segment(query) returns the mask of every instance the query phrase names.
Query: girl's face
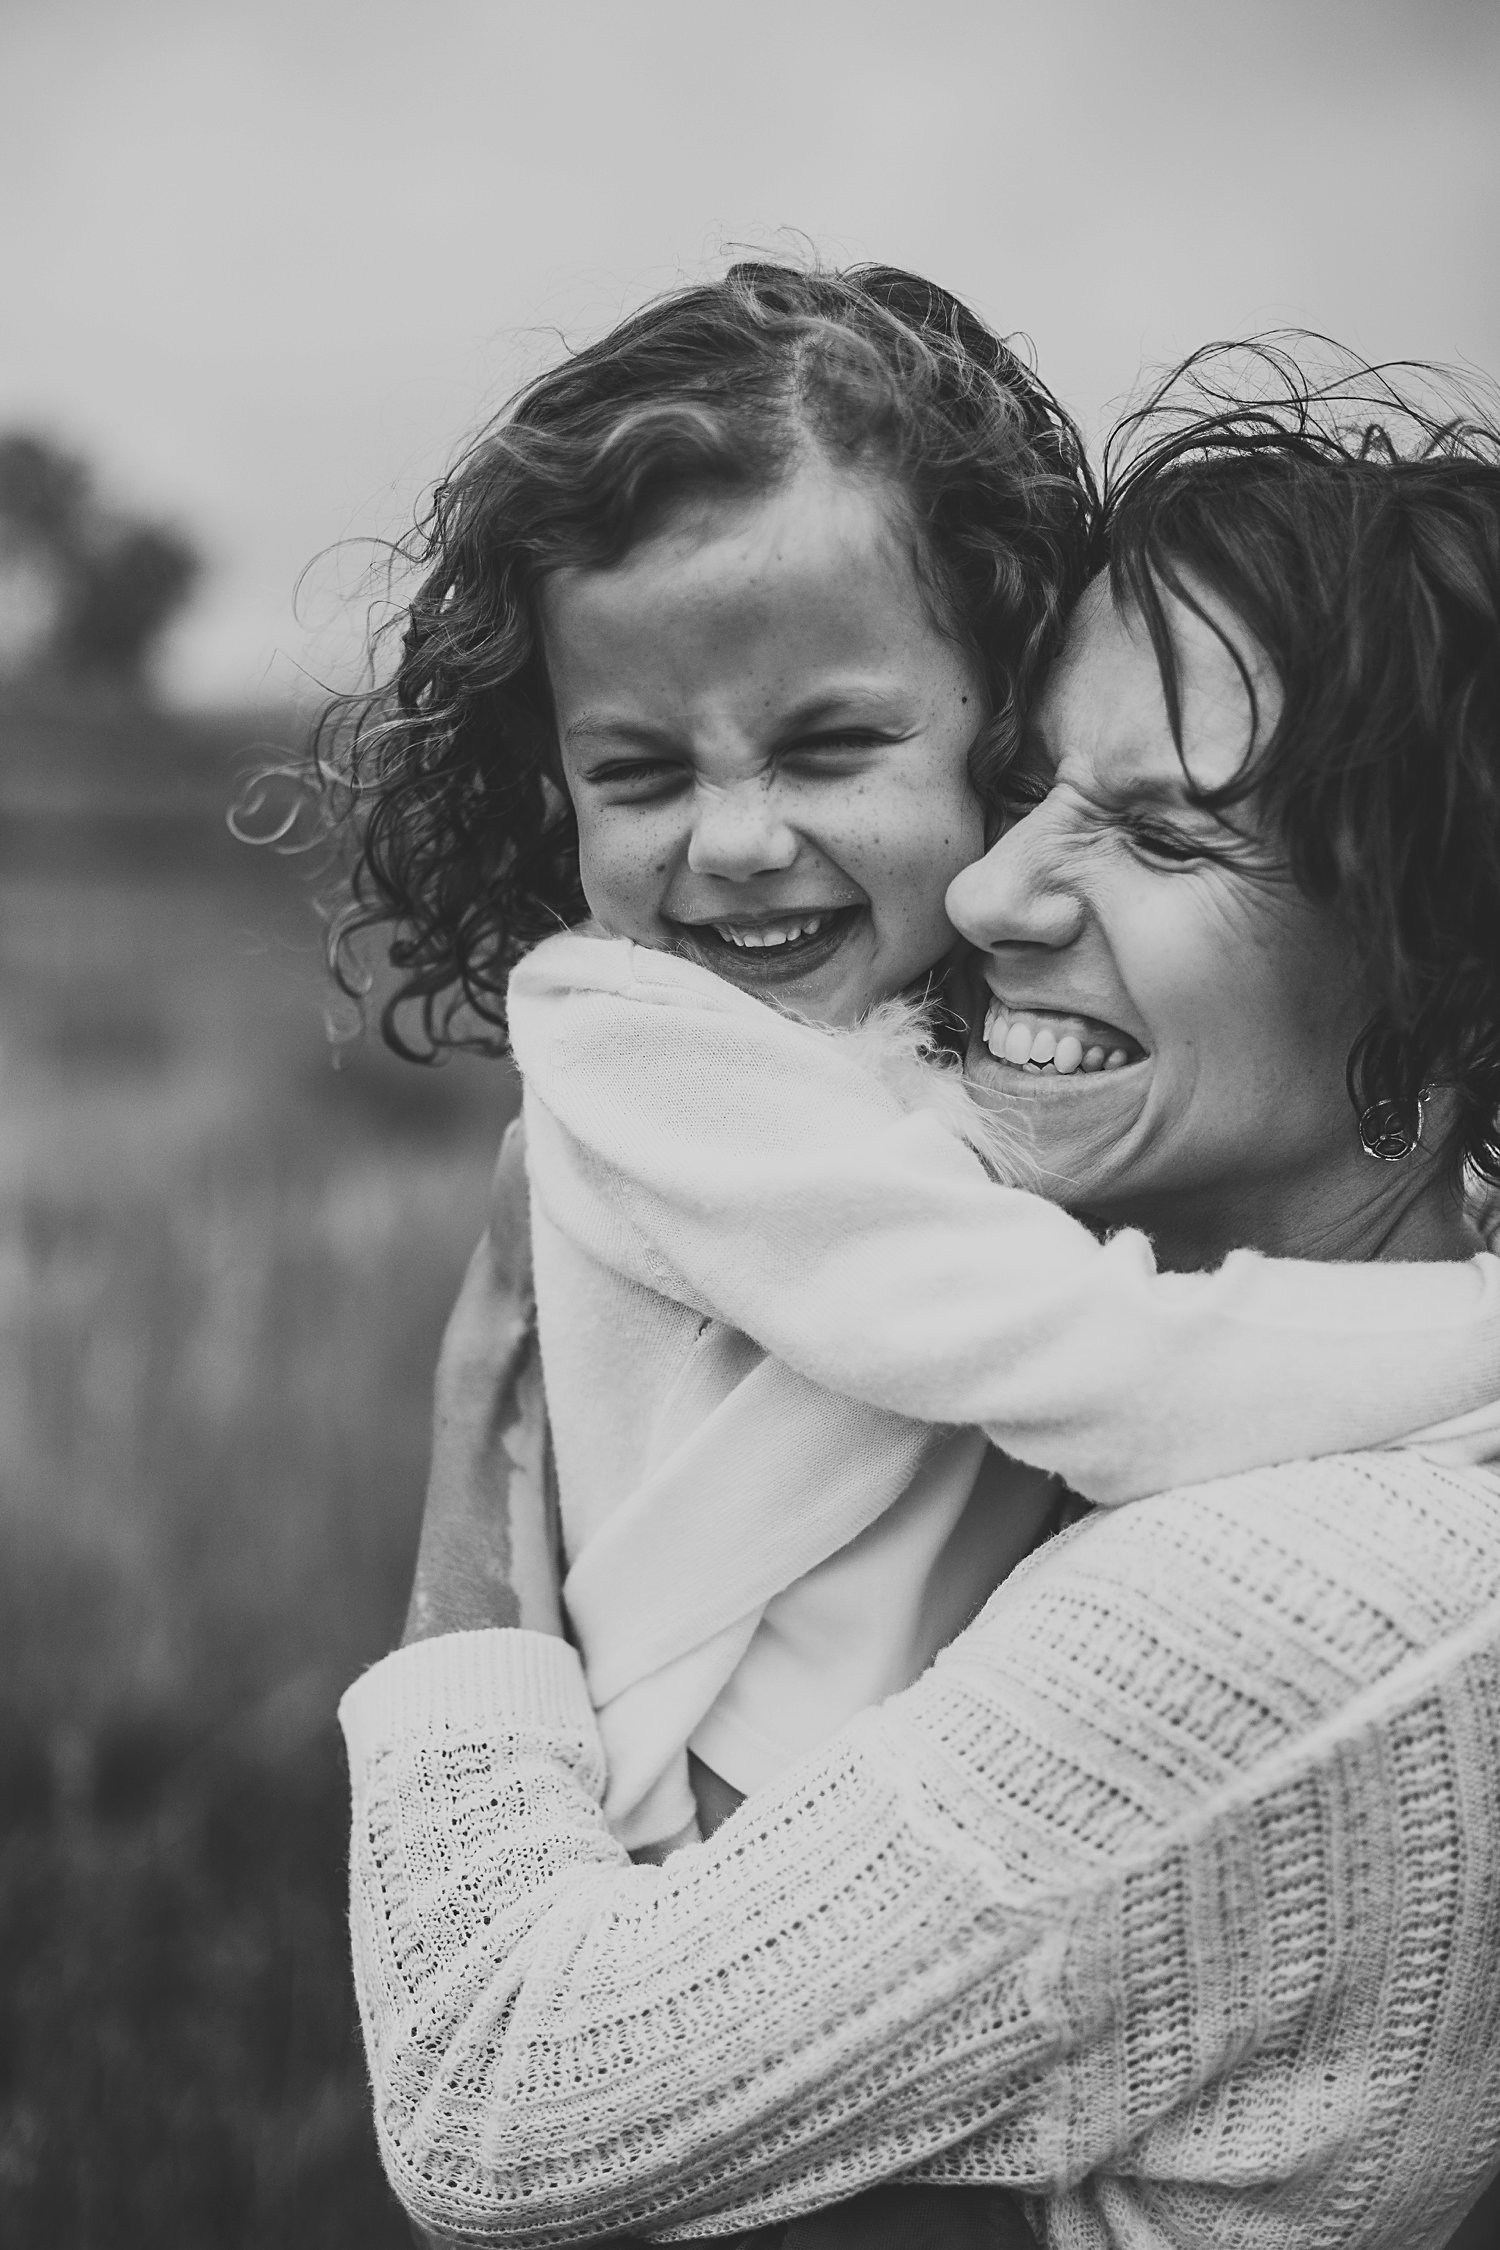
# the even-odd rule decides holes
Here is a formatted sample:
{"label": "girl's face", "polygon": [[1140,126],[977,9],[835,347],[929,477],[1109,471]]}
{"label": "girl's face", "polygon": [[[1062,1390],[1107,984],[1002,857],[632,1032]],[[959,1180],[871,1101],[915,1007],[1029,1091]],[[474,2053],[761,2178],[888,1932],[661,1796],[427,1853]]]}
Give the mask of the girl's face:
{"label": "girl's face", "polygon": [[[1190,801],[1151,644],[1138,620],[1119,614],[1102,579],[1085,593],[1042,697],[1028,763],[1042,801],[1011,823],[985,859],[955,881],[948,900],[956,924],[981,952],[992,1003],[970,1060],[976,1082],[1026,1106],[1049,1193],[1112,1221],[1146,1225],[1180,1264],[1235,1241],[1317,1257],[1381,1187],[1359,1149],[1345,1087],[1345,1061],[1372,1000],[1335,915],[1299,892],[1246,805],[1231,815],[1242,835]],[[1181,667],[1184,756],[1195,782],[1212,788],[1238,773],[1251,738],[1251,711],[1244,684],[1224,643],[1182,604],[1168,604]],[[1254,681],[1262,731],[1275,723],[1281,698],[1269,664],[1234,618],[1216,610]]]}
{"label": "girl's face", "polygon": [[967,777],[967,753],[986,712],[978,668],[935,623],[919,586],[893,494],[878,482],[810,463],[768,496],[689,501],[610,568],[559,570],[545,581],[539,604],[562,770],[578,819],[582,883],[593,917],[611,934],[688,956],[736,984],[826,1023],[846,1024],[945,961],[956,942],[943,905],[949,881],[983,849],[983,818]]}

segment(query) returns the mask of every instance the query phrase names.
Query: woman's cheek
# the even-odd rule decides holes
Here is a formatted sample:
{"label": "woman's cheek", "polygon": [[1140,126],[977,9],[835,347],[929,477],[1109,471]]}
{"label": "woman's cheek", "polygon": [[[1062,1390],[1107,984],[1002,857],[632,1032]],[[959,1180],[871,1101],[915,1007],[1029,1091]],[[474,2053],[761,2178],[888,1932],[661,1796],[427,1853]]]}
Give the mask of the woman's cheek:
{"label": "woman's cheek", "polygon": [[1131,867],[1122,878],[1096,887],[1093,910],[1121,989],[1152,1058],[1154,1077],[1169,1082],[1176,1064],[1187,1077],[1196,1078],[1205,1053],[1225,1048],[1236,1063],[1242,1051],[1246,996],[1242,988],[1247,939],[1235,932],[1236,917],[1231,903],[1191,884],[1191,879]]}
{"label": "woman's cheek", "polygon": [[1222,1089],[1225,1102],[1263,1103],[1268,1089],[1295,1090],[1299,1107],[1329,1072],[1341,1084],[1342,1058],[1330,1036],[1330,963],[1325,948],[1310,943],[1306,917],[1281,892],[1210,870],[1200,882],[1189,875],[1160,906],[1153,932],[1152,953],[1158,980],[1151,1008],[1178,1046],[1191,1045],[1195,1078]]}

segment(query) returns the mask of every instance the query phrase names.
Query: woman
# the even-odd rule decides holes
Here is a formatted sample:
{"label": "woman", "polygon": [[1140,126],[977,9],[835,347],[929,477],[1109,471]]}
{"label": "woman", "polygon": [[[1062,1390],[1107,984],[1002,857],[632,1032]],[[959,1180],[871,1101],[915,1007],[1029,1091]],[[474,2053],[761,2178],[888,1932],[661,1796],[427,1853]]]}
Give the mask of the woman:
{"label": "woman", "polygon": [[[1262,1471],[1089,1518],[1040,1549],[921,1680],[662,1868],[631,1868],[602,1825],[596,1732],[556,1603],[524,1295],[500,1229],[497,1270],[473,1269],[446,1354],[432,1495],[408,1647],[349,1692],[356,1954],[387,2166],[419,2221],[498,2243],[583,2241],[630,2229],[734,2236],[909,2173],[969,2184],[973,2240],[1004,2240],[1013,2189],[1051,2242],[1422,2245],[1446,2240],[1500,2155],[1500,1411],[1451,1429],[1444,1445]],[[1088,588],[1042,696],[999,843],[953,887],[952,914],[979,951],[992,1005],[970,1068],[1029,1118],[1051,1194],[1104,1225],[1146,1225],[1164,1265],[1205,1267],[1236,1245],[1315,1258],[1466,1258],[1478,1245],[1459,1192],[1464,1164],[1500,1171],[1500,469],[1479,443],[1449,432],[1419,461],[1347,445],[1293,399],[1279,412],[1211,413],[1150,446],[1118,486],[1106,522],[1108,572]],[[1080,1017],[1114,1028],[1129,1064],[1088,1078],[1006,1060],[1010,1030]],[[892,2205],[886,2190],[849,2241],[918,2241],[925,2207]],[[487,1521],[474,1463],[493,1444],[510,1453],[505,1521]]]}

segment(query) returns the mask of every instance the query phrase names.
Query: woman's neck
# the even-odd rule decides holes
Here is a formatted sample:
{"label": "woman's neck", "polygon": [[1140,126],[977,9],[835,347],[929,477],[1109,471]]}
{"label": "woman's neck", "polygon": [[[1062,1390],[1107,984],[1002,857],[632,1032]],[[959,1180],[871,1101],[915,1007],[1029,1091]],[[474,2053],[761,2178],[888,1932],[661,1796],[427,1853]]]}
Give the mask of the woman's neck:
{"label": "woman's neck", "polygon": [[1146,1199],[1131,1208],[1090,1213],[1111,1228],[1131,1224],[1150,1234],[1162,1270],[1195,1271],[1216,1268],[1235,1248],[1249,1248],[1269,1256],[1329,1262],[1461,1261],[1484,1247],[1445,1164],[1433,1155],[1419,1155],[1407,1164],[1383,1166],[1377,1178],[1373,1160],[1363,1159],[1364,1171],[1347,1170],[1334,1183],[1322,1178],[1299,1189],[1297,1182],[1253,1183],[1233,1192],[1207,1191]]}

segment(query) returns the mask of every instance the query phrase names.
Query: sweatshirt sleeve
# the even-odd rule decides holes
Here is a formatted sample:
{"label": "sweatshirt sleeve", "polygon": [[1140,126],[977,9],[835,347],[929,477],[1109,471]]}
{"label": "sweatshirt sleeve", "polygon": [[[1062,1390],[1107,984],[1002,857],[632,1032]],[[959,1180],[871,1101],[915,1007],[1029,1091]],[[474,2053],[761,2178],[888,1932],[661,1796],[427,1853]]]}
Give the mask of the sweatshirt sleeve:
{"label": "sweatshirt sleeve", "polygon": [[[1300,1467],[1287,1490],[1171,1496],[1083,1526],[1018,1574],[924,1679],[742,1806],[715,1836],[656,1867],[632,1867],[600,1818],[603,1760],[575,1654],[560,1641],[504,1631],[455,1635],[397,1652],[356,1683],[341,1706],[353,1780],[352,1913],[356,1973],[383,2156],[398,2197],[418,2222],[464,2240],[519,2247],[749,2226],[808,2210],[901,2172],[976,2178],[1098,2208],[1064,2240],[1218,2240],[1228,2194],[1251,2194],[1260,2248],[1346,2239],[1342,2223],[1393,2194],[1461,2195],[1454,2150],[1486,2151],[1483,2074],[1432,2063],[1494,2040],[1492,1979],[1471,1978],[1460,2003],[1431,1952],[1462,1924],[1481,1963],[1496,1933],[1493,1713],[1498,1569],[1493,1497],[1452,1487],[1426,1508],[1421,1561],[1399,1500],[1421,1466],[1395,1462],[1359,1494],[1360,1469]],[[1352,1585],[1338,1583],[1351,1506],[1374,1525]],[[1213,2153],[1207,2213],[1175,2230],[1205,2178],[1203,2148]],[[1219,2117],[1193,2108],[1238,2073]],[[1465,1821],[1465,1852],[1433,1849]]]}
{"label": "sweatshirt sleeve", "polygon": [[1454,1265],[1307,1265],[1237,1252],[1211,1275],[1160,1275],[1145,1235],[1124,1231],[1103,1243],[1052,1203],[991,1181],[974,1155],[931,1113],[903,1109],[841,1039],[792,1022],[690,965],[634,947],[570,934],[539,949],[512,979],[510,1024],[528,1089],[528,1139],[534,1191],[555,1223],[616,1270],[740,1329],[778,1359],[826,1388],[924,1422],[981,1425],[998,1444],[1103,1504],[1280,1460],[1391,1443],[1493,1406],[1500,1391],[1500,1262],[1490,1255]]}

